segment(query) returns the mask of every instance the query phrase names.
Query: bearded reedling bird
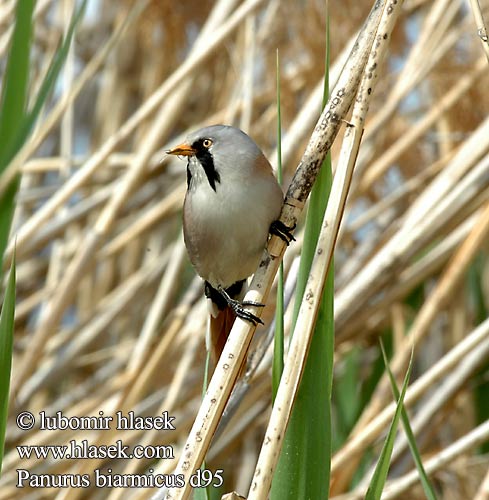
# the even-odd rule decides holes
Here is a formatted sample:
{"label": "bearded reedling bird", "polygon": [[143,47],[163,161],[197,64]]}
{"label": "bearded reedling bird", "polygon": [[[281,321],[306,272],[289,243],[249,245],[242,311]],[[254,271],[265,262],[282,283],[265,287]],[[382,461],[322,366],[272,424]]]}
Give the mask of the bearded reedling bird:
{"label": "bearded reedling bird", "polygon": [[260,319],[245,308],[245,306],[264,306],[253,302],[241,302],[246,290],[246,280],[258,267],[270,230],[289,243],[293,238],[288,228],[278,220],[283,202],[283,193],[275,178],[270,164],[255,142],[241,130],[230,126],[214,125],[199,130],[189,135],[187,141],[166,152],[172,155],[187,156],[187,190],[184,203],[183,219],[184,239],[191,263],[205,282],[205,295],[210,301],[210,346],[213,359],[215,363],[222,352],[236,315],[255,324],[262,323]]}

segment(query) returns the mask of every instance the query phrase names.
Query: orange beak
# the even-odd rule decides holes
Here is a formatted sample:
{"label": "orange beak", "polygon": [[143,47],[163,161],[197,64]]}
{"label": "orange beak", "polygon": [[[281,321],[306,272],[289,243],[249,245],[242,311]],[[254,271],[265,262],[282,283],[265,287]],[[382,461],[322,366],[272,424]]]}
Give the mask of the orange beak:
{"label": "orange beak", "polygon": [[195,155],[197,151],[189,145],[185,143],[183,143],[171,149],[166,151],[166,154],[174,155],[189,156]]}

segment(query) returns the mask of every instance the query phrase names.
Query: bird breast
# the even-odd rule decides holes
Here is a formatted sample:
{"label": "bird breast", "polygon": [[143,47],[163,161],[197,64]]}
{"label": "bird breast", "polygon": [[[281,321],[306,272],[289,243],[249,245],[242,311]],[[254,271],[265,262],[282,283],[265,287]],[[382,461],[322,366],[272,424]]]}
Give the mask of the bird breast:
{"label": "bird breast", "polygon": [[283,196],[281,190],[271,172],[265,176],[249,176],[239,181],[228,182],[223,174],[214,192],[208,182],[199,182],[195,189],[188,190],[184,205],[184,236],[190,259],[198,274],[216,288],[220,286],[226,288],[238,281],[247,278],[256,270],[267,240],[270,224],[279,217]]}

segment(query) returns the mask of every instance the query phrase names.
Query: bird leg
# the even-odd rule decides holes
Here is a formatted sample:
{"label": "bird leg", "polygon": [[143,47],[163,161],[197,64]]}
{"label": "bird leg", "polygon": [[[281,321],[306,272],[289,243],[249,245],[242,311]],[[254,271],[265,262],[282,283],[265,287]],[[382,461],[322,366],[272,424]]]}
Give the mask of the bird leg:
{"label": "bird leg", "polygon": [[270,233],[279,237],[288,245],[293,241],[295,241],[292,231],[296,228],[296,223],[291,227],[287,226],[279,220],[276,220],[271,223],[269,231]]}
{"label": "bird leg", "polygon": [[241,301],[231,298],[227,291],[222,286],[218,286],[217,290],[224,299],[229,307],[233,310],[237,317],[250,322],[255,326],[259,324],[264,324],[261,319],[245,309],[245,306],[260,307],[264,307],[264,304],[258,302],[250,301]]}

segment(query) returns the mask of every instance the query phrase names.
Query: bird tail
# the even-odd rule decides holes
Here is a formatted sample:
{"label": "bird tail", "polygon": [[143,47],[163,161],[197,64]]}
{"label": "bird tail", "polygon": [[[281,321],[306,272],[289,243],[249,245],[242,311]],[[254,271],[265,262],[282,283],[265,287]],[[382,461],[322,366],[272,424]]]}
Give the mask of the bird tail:
{"label": "bird tail", "polygon": [[[212,365],[215,367],[221,355],[230,332],[236,316],[231,307],[227,306],[223,310],[219,310],[215,316],[211,314],[210,316],[208,349],[210,349]],[[244,376],[246,368],[246,356],[240,368],[238,375],[238,380]]]}

